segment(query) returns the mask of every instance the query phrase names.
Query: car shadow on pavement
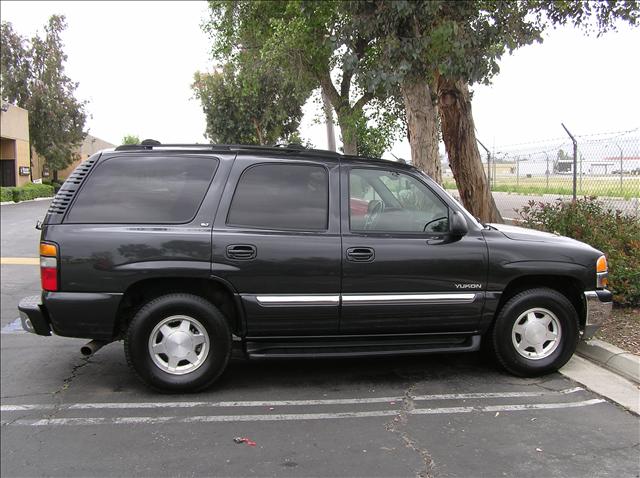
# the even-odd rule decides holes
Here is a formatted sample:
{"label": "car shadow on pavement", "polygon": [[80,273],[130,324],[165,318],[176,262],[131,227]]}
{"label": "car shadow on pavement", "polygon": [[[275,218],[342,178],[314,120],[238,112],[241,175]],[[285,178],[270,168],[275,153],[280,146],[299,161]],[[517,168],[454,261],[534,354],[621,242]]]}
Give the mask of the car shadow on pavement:
{"label": "car shadow on pavement", "polygon": [[[488,356],[479,352],[464,354],[435,354],[394,357],[281,359],[232,359],[226,371],[214,385],[198,393],[179,395],[191,400],[197,397],[233,399],[264,395],[282,399],[289,395],[301,398],[312,398],[325,393],[332,393],[356,396],[370,394],[402,394],[409,384],[420,382],[445,390],[454,389],[458,391],[484,391],[496,384],[524,386],[550,378],[520,379],[503,372]],[[65,339],[66,343],[55,348],[55,360],[44,365],[38,358],[39,354],[31,360],[21,363],[17,375],[3,367],[3,397],[21,396],[54,394],[63,401],[118,400],[113,394],[130,399],[150,399],[160,395],[139,382],[127,366],[121,342],[111,343],[89,358],[80,357],[75,340]],[[2,353],[9,360],[21,349],[12,347]]]}
{"label": "car shadow on pavement", "polygon": [[471,378],[481,381],[494,381],[507,378],[511,381],[518,380],[501,372],[491,360],[478,353],[469,354],[441,354],[393,357],[322,359],[305,359],[301,360],[277,359],[233,360],[221,379],[209,390],[254,390],[280,388],[312,388],[319,387],[332,391],[351,389],[399,388],[410,382],[421,381],[457,381]]}

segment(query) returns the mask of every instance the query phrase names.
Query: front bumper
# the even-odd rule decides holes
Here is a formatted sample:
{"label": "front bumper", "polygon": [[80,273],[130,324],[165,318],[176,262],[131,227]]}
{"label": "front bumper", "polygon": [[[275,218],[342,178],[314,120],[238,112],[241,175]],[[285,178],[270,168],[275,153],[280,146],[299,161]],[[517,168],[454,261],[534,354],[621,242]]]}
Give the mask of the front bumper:
{"label": "front bumper", "polygon": [[602,324],[610,318],[613,304],[612,300],[613,296],[611,292],[605,289],[600,290],[590,291],[584,292],[586,304],[586,317],[585,326],[582,338],[586,340],[591,338]]}
{"label": "front bumper", "polygon": [[45,310],[41,303],[41,296],[30,296],[22,299],[19,303],[18,308],[22,327],[25,331],[36,334],[46,336],[51,336],[51,329],[47,315]]}

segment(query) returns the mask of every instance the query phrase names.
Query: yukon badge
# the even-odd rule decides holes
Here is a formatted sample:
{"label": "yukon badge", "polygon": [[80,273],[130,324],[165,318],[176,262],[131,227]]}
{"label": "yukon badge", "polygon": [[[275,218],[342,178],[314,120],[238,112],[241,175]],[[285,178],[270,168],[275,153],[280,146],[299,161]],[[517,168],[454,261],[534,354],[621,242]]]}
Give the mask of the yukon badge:
{"label": "yukon badge", "polygon": [[481,284],[476,283],[473,283],[469,284],[455,284],[456,289],[481,289]]}

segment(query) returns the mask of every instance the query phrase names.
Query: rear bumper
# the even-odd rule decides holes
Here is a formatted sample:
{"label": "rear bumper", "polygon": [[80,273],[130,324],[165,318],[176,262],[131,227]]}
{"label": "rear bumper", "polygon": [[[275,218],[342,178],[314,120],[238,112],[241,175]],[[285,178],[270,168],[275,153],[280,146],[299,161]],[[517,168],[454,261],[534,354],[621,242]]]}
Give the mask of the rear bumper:
{"label": "rear bumper", "polygon": [[602,290],[588,291],[584,292],[586,304],[586,318],[584,331],[582,335],[582,339],[588,339],[592,337],[604,322],[608,320],[611,316],[613,301],[612,303],[613,296],[610,291],[604,289]]}
{"label": "rear bumper", "polygon": [[49,336],[52,332],[61,336],[102,340],[112,340],[116,331],[116,321],[122,294],[59,292],[44,292],[42,298],[38,296],[24,297],[18,305],[23,330],[40,335]]}
{"label": "rear bumper", "polygon": [[51,328],[46,311],[41,303],[41,296],[30,296],[22,299],[19,303],[18,308],[22,327],[25,331],[36,334],[46,336],[51,336]]}

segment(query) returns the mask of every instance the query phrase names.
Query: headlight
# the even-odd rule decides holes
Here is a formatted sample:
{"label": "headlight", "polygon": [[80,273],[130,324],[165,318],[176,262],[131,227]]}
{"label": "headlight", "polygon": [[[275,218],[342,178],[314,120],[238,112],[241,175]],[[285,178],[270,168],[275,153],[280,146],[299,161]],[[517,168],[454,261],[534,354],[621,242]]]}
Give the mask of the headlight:
{"label": "headlight", "polygon": [[606,288],[608,284],[608,267],[606,257],[603,255],[598,258],[596,265],[597,284],[597,288]]}

